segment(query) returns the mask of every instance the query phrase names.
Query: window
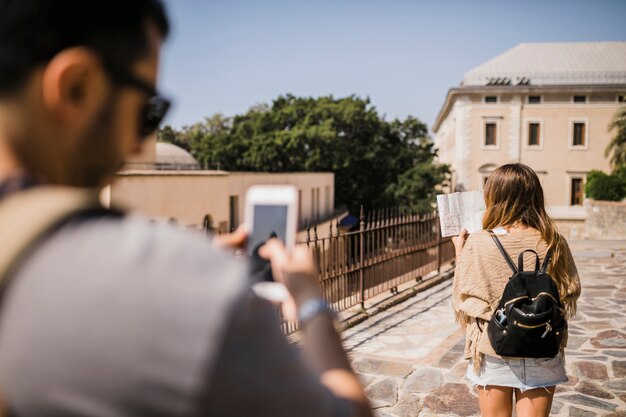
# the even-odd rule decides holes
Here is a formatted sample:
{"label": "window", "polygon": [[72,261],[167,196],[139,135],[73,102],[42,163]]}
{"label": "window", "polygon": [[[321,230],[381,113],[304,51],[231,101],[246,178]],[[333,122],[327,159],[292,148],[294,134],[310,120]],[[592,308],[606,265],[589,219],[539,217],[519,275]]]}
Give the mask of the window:
{"label": "window", "polygon": [[573,102],[576,103],[585,103],[587,98],[586,96],[582,95],[575,95],[577,96],[573,96]]}
{"label": "window", "polygon": [[531,104],[536,104],[541,103],[541,96],[528,96],[528,103]]}
{"label": "window", "polygon": [[497,96],[485,96],[484,101],[486,103],[497,103]]}
{"label": "window", "polygon": [[489,178],[489,176],[484,176],[483,179],[483,189],[484,189],[486,185]]}
{"label": "window", "polygon": [[496,138],[497,130],[497,124],[494,122],[488,122],[486,123],[485,124],[485,146],[496,146],[497,144]]}
{"label": "window", "polygon": [[573,130],[572,145],[575,146],[584,146],[586,145],[585,140],[586,127],[584,122],[574,122],[573,126]]}
{"label": "window", "polygon": [[617,99],[619,103],[622,103],[626,102],[626,96],[624,95],[618,95]]}
{"label": "window", "polygon": [[540,123],[534,122],[532,122],[528,124],[528,146],[539,146],[540,144],[540,138],[541,128]]}
{"label": "window", "polygon": [[571,178],[571,189],[570,206],[580,205],[584,204],[583,203],[583,182],[582,178]]}

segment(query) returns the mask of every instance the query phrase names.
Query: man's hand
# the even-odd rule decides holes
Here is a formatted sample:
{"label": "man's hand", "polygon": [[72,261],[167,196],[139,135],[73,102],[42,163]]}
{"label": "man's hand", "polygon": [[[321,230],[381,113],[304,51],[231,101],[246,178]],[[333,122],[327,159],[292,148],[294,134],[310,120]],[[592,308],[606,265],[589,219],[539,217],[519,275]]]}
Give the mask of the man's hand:
{"label": "man's hand", "polygon": [[[369,403],[361,383],[350,366],[347,356],[342,347],[340,335],[336,330],[332,318],[324,314],[320,314],[310,321],[302,328],[303,334],[302,348],[304,355],[312,368],[320,377],[320,383],[325,386],[336,396],[349,400],[356,407],[353,416],[368,417],[372,415]],[[264,258],[270,260],[275,280],[284,283],[294,300],[294,313],[306,300],[321,297],[321,292],[317,280],[312,256],[307,247],[297,246],[289,253],[281,242],[277,239],[270,239],[259,251],[259,255]],[[284,302],[283,312],[286,306]]]}
{"label": "man's hand", "polygon": [[312,257],[308,249],[303,246],[295,246],[290,254],[286,249],[282,242],[277,239],[270,239],[265,245],[260,248],[259,253],[261,257],[270,261],[275,281],[284,283],[295,302],[298,306],[308,299],[321,297],[321,292],[317,281]]}
{"label": "man's hand", "polygon": [[249,234],[244,225],[240,225],[234,232],[215,236],[213,239],[213,243],[216,248],[228,250],[235,250],[242,249],[245,247]]}
{"label": "man's hand", "polygon": [[453,243],[455,248],[456,257],[460,257],[462,250],[469,235],[469,234],[465,228],[463,228],[458,236],[453,237],[452,240]]}

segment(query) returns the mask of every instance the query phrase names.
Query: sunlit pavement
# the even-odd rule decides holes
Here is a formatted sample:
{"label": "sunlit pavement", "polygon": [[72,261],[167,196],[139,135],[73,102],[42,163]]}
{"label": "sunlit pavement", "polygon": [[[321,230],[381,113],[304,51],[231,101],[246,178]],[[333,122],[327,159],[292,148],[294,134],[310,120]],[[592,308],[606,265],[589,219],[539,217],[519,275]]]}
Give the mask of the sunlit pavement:
{"label": "sunlit pavement", "polygon": [[[462,357],[464,335],[454,320],[451,304],[451,280],[448,280],[406,301],[387,310],[344,332],[345,344],[356,370],[361,376],[377,416],[420,416],[453,415],[466,416],[479,415],[477,397],[464,377],[467,363]],[[626,417],[626,241],[581,241],[570,243],[580,273],[583,290],[576,317],[569,322],[570,336],[566,356],[569,382],[558,387],[552,409],[552,415],[578,417],[603,416]]]}

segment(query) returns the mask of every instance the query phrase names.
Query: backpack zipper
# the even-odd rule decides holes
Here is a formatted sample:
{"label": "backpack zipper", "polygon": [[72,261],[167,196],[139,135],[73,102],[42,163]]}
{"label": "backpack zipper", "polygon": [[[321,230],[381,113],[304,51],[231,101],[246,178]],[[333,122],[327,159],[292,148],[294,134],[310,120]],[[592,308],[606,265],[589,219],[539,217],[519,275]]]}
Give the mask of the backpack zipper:
{"label": "backpack zipper", "polygon": [[531,298],[527,296],[522,296],[512,299],[505,303],[505,306],[512,303],[522,299],[528,298],[532,301],[534,301],[538,298],[543,295],[545,295],[549,297],[558,305],[558,301],[549,293],[545,292],[542,292],[538,294],[533,298]]}
{"label": "backpack zipper", "polygon": [[552,329],[552,325],[551,327],[550,322],[543,323],[536,325],[528,325],[522,324],[517,321],[514,321],[514,325],[524,328],[531,329],[538,328],[542,326],[546,326],[546,328],[544,332],[541,337],[541,338],[545,338],[545,337]]}
{"label": "backpack zipper", "polygon": [[510,300],[505,303],[504,306],[506,306],[517,301],[522,299],[526,299],[530,297],[526,296],[521,296]]}
{"label": "backpack zipper", "polygon": [[545,295],[549,296],[555,303],[556,304],[558,305],[558,301],[549,293],[545,292],[541,292],[535,297],[530,299],[533,301],[540,297],[540,296]]}

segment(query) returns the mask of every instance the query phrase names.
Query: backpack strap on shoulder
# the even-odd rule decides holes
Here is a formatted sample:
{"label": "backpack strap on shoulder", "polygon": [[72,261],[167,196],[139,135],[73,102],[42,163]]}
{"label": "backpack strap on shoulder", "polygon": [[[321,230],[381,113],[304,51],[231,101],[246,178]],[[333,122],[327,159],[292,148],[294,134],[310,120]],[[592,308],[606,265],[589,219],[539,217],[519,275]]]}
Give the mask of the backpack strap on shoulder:
{"label": "backpack strap on shoulder", "polygon": [[552,252],[550,249],[547,253],[543,263],[541,267],[541,273],[546,274],[547,270],[548,267],[551,260]]}
{"label": "backpack strap on shoulder", "polygon": [[519,254],[518,261],[518,270],[523,272],[524,268],[524,264],[523,255],[528,252],[533,253],[535,256],[535,271],[538,272],[540,267],[540,263],[539,258],[537,252],[531,249],[528,249],[523,251]]}
{"label": "backpack strap on shoulder", "polygon": [[500,241],[493,231],[494,230],[488,229],[490,230],[487,230],[496,244],[499,250],[512,271],[514,272],[512,273],[517,273],[518,271],[515,266],[515,265],[511,258],[507,252],[504,248]]}
{"label": "backpack strap on shoulder", "polygon": [[0,292],[6,284],[6,278],[32,245],[47,233],[51,231],[65,220],[76,214],[97,210],[106,211],[100,203],[98,190],[92,189],[84,189],[56,186],[38,186],[9,195],[0,202],[0,266]]}

